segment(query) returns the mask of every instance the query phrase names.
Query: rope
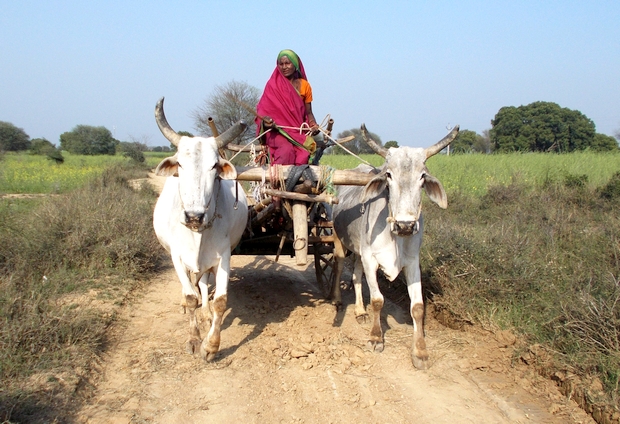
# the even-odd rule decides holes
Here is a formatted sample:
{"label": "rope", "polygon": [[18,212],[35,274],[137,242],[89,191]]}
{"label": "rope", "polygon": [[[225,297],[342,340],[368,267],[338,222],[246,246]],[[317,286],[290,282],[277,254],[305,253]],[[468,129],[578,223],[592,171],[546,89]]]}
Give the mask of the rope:
{"label": "rope", "polygon": [[323,134],[323,136],[327,138],[335,144],[344,150],[348,153],[356,158],[362,162],[368,165],[372,166],[370,163],[352,152],[341,144],[337,142],[337,140],[333,138],[325,131],[324,131],[322,127],[319,127],[319,131]]}
{"label": "rope", "polygon": [[320,181],[317,182],[317,190],[320,194],[324,191],[331,195],[336,195],[336,190],[333,183],[333,176],[336,169],[326,165],[320,165],[321,176]]}
{"label": "rope", "polygon": [[[242,146],[245,147],[250,144],[251,144],[260,139],[263,135],[269,131],[270,130],[267,130],[248,142]],[[239,151],[233,155],[230,160],[231,161],[241,153],[243,152],[241,151]]]}

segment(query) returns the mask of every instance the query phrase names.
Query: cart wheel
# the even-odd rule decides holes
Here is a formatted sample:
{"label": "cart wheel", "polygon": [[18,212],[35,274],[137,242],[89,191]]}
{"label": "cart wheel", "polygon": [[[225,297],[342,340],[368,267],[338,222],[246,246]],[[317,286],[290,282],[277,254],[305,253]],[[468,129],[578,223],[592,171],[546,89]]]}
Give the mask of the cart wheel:
{"label": "cart wheel", "polygon": [[[316,242],[313,246],[316,278],[318,286],[322,294],[326,299],[330,299],[333,282],[334,259],[333,254],[333,242]],[[319,203],[313,213],[313,217],[312,221],[315,225],[312,231],[314,236],[321,237],[327,237],[332,236],[333,232],[331,226],[331,210],[325,204]]]}

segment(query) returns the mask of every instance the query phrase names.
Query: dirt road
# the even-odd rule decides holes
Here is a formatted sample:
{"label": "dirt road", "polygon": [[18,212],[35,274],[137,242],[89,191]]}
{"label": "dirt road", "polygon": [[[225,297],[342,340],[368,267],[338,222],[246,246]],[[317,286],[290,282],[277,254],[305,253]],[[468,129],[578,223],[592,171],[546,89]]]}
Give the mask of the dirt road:
{"label": "dirt road", "polygon": [[339,312],[319,295],[312,264],[306,268],[297,267],[291,258],[281,258],[279,263],[266,256],[233,256],[228,308],[223,325],[221,349],[215,362],[206,363],[198,356],[185,353],[184,345],[188,335],[188,315],[184,315],[180,306],[180,284],[171,266],[147,286],[133,304],[127,305],[113,332],[114,342],[104,357],[95,389],[78,415],[78,422],[93,423],[456,423],[594,423],[592,419],[557,390],[552,382],[542,378],[513,356],[512,337],[501,333],[495,335],[447,329],[428,315],[426,322],[426,338],[430,354],[430,369],[423,371],[415,370],[410,361],[411,319],[400,307],[388,300],[384,309],[385,350],[378,354],[365,349],[369,327],[358,324],[354,317],[352,291],[343,292],[344,311]]}

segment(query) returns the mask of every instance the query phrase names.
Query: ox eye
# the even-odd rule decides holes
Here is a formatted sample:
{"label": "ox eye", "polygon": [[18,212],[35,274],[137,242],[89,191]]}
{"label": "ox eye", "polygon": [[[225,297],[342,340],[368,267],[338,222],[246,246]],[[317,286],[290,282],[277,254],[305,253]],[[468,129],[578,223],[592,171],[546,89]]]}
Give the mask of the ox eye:
{"label": "ox eye", "polygon": [[392,178],[392,176],[390,172],[386,172],[386,178],[389,180],[393,179]]}

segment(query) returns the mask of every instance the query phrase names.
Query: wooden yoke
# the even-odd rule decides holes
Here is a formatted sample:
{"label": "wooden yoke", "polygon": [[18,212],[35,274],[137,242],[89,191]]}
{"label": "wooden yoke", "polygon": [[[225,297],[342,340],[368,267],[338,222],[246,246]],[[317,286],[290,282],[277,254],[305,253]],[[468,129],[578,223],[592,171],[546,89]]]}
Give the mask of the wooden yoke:
{"label": "wooden yoke", "polygon": [[[353,170],[335,170],[333,174],[332,181],[333,185],[351,185],[364,186],[377,175],[360,172]],[[264,180],[271,181],[270,173],[268,167],[236,167],[238,181],[252,181],[259,182]],[[315,181],[321,181],[323,167],[312,165],[308,168],[312,174]],[[281,165],[283,178],[286,179],[293,165]]]}

